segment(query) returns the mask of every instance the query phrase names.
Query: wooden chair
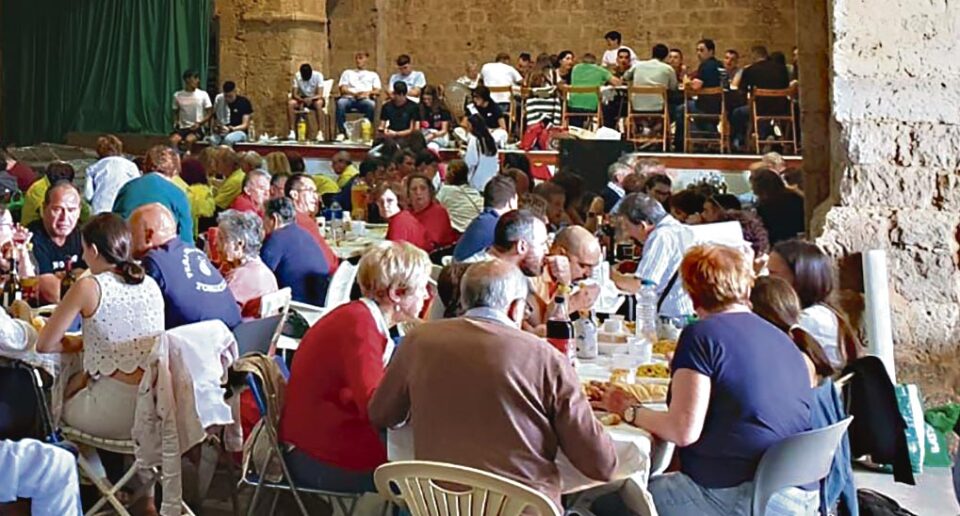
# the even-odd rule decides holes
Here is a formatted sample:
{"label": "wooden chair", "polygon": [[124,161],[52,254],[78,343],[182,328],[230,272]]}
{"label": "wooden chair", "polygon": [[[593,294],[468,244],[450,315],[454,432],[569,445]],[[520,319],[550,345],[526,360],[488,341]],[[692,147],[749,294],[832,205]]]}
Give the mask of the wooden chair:
{"label": "wooden chair", "polygon": [[[596,117],[597,123],[597,127],[603,127],[602,100],[599,86],[569,86],[563,89],[563,98],[564,100],[562,108],[562,126],[565,130],[569,128],[569,119],[575,117]],[[569,112],[568,107],[571,94],[592,94],[596,96],[597,102],[597,108],[595,113],[581,112]]]}
{"label": "wooden chair", "polygon": [[[786,89],[754,89],[750,95],[750,105],[753,127],[753,138],[757,155],[761,153],[761,143],[765,145],[783,145],[785,152],[788,145],[794,154],[798,154],[798,148],[796,136],[796,121],[795,106],[796,90],[792,88]],[[758,107],[758,99],[768,99],[767,104],[776,103],[776,99],[781,99],[784,104],[788,105],[787,114],[764,113]],[[769,137],[761,142],[760,133],[761,124],[769,124],[772,128],[772,139]]]}
{"label": "wooden chair", "polygon": [[509,108],[506,114],[507,118],[507,122],[506,124],[508,135],[508,141],[511,136],[515,139],[518,137],[514,134],[514,125],[516,121],[516,103],[513,97],[513,86],[488,86],[491,95],[499,93],[506,93],[510,95]]}
{"label": "wooden chair", "polygon": [[[720,153],[726,153],[728,146],[728,130],[724,90],[720,87],[714,88],[703,88],[697,91],[693,91],[688,88],[684,90],[684,133],[683,137],[684,145],[684,152],[690,153],[692,146],[698,144],[718,146]],[[700,100],[715,97],[719,107],[717,113],[693,113],[689,111],[689,102],[695,99]],[[696,126],[701,121],[711,123],[710,130],[700,130]]]}
{"label": "wooden chair", "polygon": [[413,516],[518,516],[522,514],[535,514],[541,516],[560,516],[560,511],[545,495],[515,481],[484,471],[459,465],[422,461],[399,461],[381,465],[374,473],[375,484],[380,495],[394,504],[405,506]]}
{"label": "wooden chair", "polygon": [[[625,138],[639,146],[654,143],[660,143],[664,152],[668,150],[670,138],[670,119],[667,88],[663,86],[635,86],[631,85],[628,89],[628,111],[625,123]],[[634,95],[658,96],[662,98],[662,110],[658,112],[638,112],[633,110],[632,100]],[[655,135],[637,135],[635,121],[641,119],[659,121],[663,129]]]}
{"label": "wooden chair", "polygon": [[526,101],[530,96],[532,89],[527,86],[523,86],[520,88],[519,101],[519,113],[515,124],[517,132],[516,133],[518,141],[521,140],[526,129]]}

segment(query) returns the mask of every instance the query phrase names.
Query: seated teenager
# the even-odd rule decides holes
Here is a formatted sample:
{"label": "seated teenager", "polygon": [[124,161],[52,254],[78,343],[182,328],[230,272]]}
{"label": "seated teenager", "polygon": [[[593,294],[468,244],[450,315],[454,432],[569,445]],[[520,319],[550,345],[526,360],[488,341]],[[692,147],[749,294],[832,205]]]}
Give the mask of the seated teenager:
{"label": "seated teenager", "polygon": [[420,105],[420,128],[428,146],[436,150],[448,147],[450,142],[449,134],[452,129],[452,115],[440,96],[436,86],[428,86],[423,89]]}
{"label": "seated teenager", "polygon": [[407,243],[380,243],[361,258],[357,278],[363,298],[335,308],[308,330],[301,341],[291,373],[279,425],[279,440],[294,447],[284,457],[297,486],[340,492],[374,492],[373,471],[387,460],[386,448],[381,433],[373,427],[367,414],[368,404],[384,373],[384,369],[393,352],[394,345],[390,338],[390,329],[398,323],[416,319],[426,298],[431,266],[426,253]]}
{"label": "seated teenager", "polygon": [[253,213],[229,210],[218,215],[218,238],[216,243],[220,260],[220,270],[226,280],[229,288],[241,309],[241,316],[246,317],[257,317],[259,313],[259,301],[262,296],[275,292],[279,289],[276,278],[270,268],[265,265],[260,257],[263,235],[263,226],[260,217]]}
{"label": "seated teenager", "polygon": [[424,176],[415,174],[408,178],[407,189],[410,211],[425,229],[427,238],[432,244],[435,249],[452,246],[460,236],[451,226],[449,215],[444,207],[436,201],[434,188],[432,182]]}
{"label": "seated teenager", "polygon": [[[295,120],[296,112],[305,109],[313,111],[318,129],[321,127],[321,116],[324,103],[324,92],[322,87],[324,80],[322,73],[313,70],[310,64],[303,63],[293,78],[290,98],[288,102],[288,126],[289,130],[288,139],[293,140],[297,138],[295,130]],[[316,137],[318,141],[323,140],[322,130],[318,130]]]}
{"label": "seated teenager", "polygon": [[[677,445],[681,470],[652,478],[648,487],[659,514],[666,516],[695,514],[722,515],[749,513],[758,462],[768,448],[786,438],[810,429],[813,397],[809,376],[801,353],[786,334],[751,312],[747,305],[754,274],[750,263],[738,250],[718,245],[699,245],[689,250],[680,265],[680,277],[701,320],[684,328],[671,364],[672,375],[668,411],[656,411],[634,404],[633,397],[616,388],[605,393],[605,409],[623,415],[624,420]],[[780,491],[771,499],[768,511],[791,506],[800,514],[810,514],[817,508],[818,492],[792,487]]]}
{"label": "seated teenager", "polygon": [[[493,137],[498,148],[502,148],[506,145],[508,138],[506,119],[502,109],[492,98],[489,89],[485,86],[479,86],[473,91],[471,99],[476,112],[482,119],[489,132]],[[469,112],[470,106],[468,106],[468,114]]]}
{"label": "seated teenager", "polygon": [[381,109],[379,133],[386,139],[403,142],[415,132],[419,117],[419,106],[407,98],[407,83],[399,82],[393,85],[393,90],[390,101],[384,104]]}
{"label": "seated teenager", "polygon": [[330,268],[319,246],[310,234],[296,223],[293,202],[288,198],[271,199],[266,203],[264,224],[267,235],[260,253],[263,263],[273,271],[281,288],[290,287],[294,301],[307,303],[317,306],[324,306],[330,274]]}
{"label": "seated teenager", "polygon": [[156,281],[163,296],[165,316],[165,327],[169,329],[197,322],[219,319],[231,329],[241,322],[240,309],[221,274],[202,251],[178,238],[176,232],[176,224],[171,213],[162,204],[154,203],[137,208],[130,217],[134,256],[140,259],[147,274]]}

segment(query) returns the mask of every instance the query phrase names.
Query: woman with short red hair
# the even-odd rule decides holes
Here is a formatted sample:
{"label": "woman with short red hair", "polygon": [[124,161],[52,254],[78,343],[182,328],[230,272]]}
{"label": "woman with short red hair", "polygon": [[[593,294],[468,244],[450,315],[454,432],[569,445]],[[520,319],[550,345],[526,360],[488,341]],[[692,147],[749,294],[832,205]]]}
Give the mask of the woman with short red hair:
{"label": "woman with short red hair", "polygon": [[[677,445],[681,466],[680,471],[652,478],[649,485],[658,513],[665,516],[695,514],[720,515],[749,513],[756,468],[766,449],[787,437],[810,429],[811,387],[803,355],[784,332],[752,312],[748,306],[753,280],[752,265],[740,251],[719,245],[701,245],[690,248],[679,267],[683,286],[692,300],[699,320],[683,329],[671,365],[672,375],[668,411],[661,412],[635,406],[618,389],[606,394],[606,408],[623,415],[625,420]],[[790,487],[777,493],[770,501],[769,512],[808,514],[817,507],[819,493]]]}

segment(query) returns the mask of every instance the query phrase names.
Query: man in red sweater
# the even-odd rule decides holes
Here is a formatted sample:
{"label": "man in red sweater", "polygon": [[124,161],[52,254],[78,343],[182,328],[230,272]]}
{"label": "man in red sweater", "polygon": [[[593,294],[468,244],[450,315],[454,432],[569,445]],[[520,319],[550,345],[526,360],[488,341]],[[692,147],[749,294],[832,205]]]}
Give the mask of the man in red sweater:
{"label": "man in red sweater", "polygon": [[286,197],[292,199],[296,213],[296,224],[310,233],[318,244],[329,266],[331,275],[335,272],[339,264],[339,260],[337,256],[320,233],[315,217],[319,207],[319,199],[315,183],[309,175],[303,174],[294,174],[287,180],[284,188]]}

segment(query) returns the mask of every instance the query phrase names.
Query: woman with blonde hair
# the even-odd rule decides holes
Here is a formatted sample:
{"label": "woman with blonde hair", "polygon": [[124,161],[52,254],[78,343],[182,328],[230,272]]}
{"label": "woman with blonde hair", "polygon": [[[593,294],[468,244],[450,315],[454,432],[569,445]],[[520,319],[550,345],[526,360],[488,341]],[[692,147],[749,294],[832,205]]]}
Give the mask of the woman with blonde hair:
{"label": "woman with blonde hair", "polygon": [[265,159],[267,170],[271,175],[291,175],[292,173],[290,161],[285,153],[278,151],[276,151],[268,154]]}
{"label": "woman with blonde hair", "polygon": [[[751,263],[739,250],[719,245],[698,245],[689,250],[680,264],[680,277],[700,320],[683,329],[671,365],[670,403],[666,412],[644,408],[619,389],[612,389],[605,395],[604,408],[623,415],[624,420],[677,445],[681,470],[653,478],[648,486],[659,514],[666,516],[696,514],[721,515],[749,513],[757,466],[766,449],[788,437],[810,429],[813,392],[801,352],[785,333],[752,312],[748,306],[754,276]],[[769,507],[792,507],[809,514],[818,507],[818,492],[789,487],[772,496]]]}
{"label": "woman with blonde hair", "polygon": [[408,243],[384,242],[369,250],[360,260],[357,278],[363,298],[338,307],[319,320],[303,337],[292,369],[280,422],[280,440],[295,447],[285,458],[297,485],[338,492],[374,492],[373,471],[387,460],[385,445],[378,430],[371,425],[367,412],[368,402],[381,380],[394,348],[389,329],[399,323],[417,319],[427,298],[431,264],[427,253]]}

